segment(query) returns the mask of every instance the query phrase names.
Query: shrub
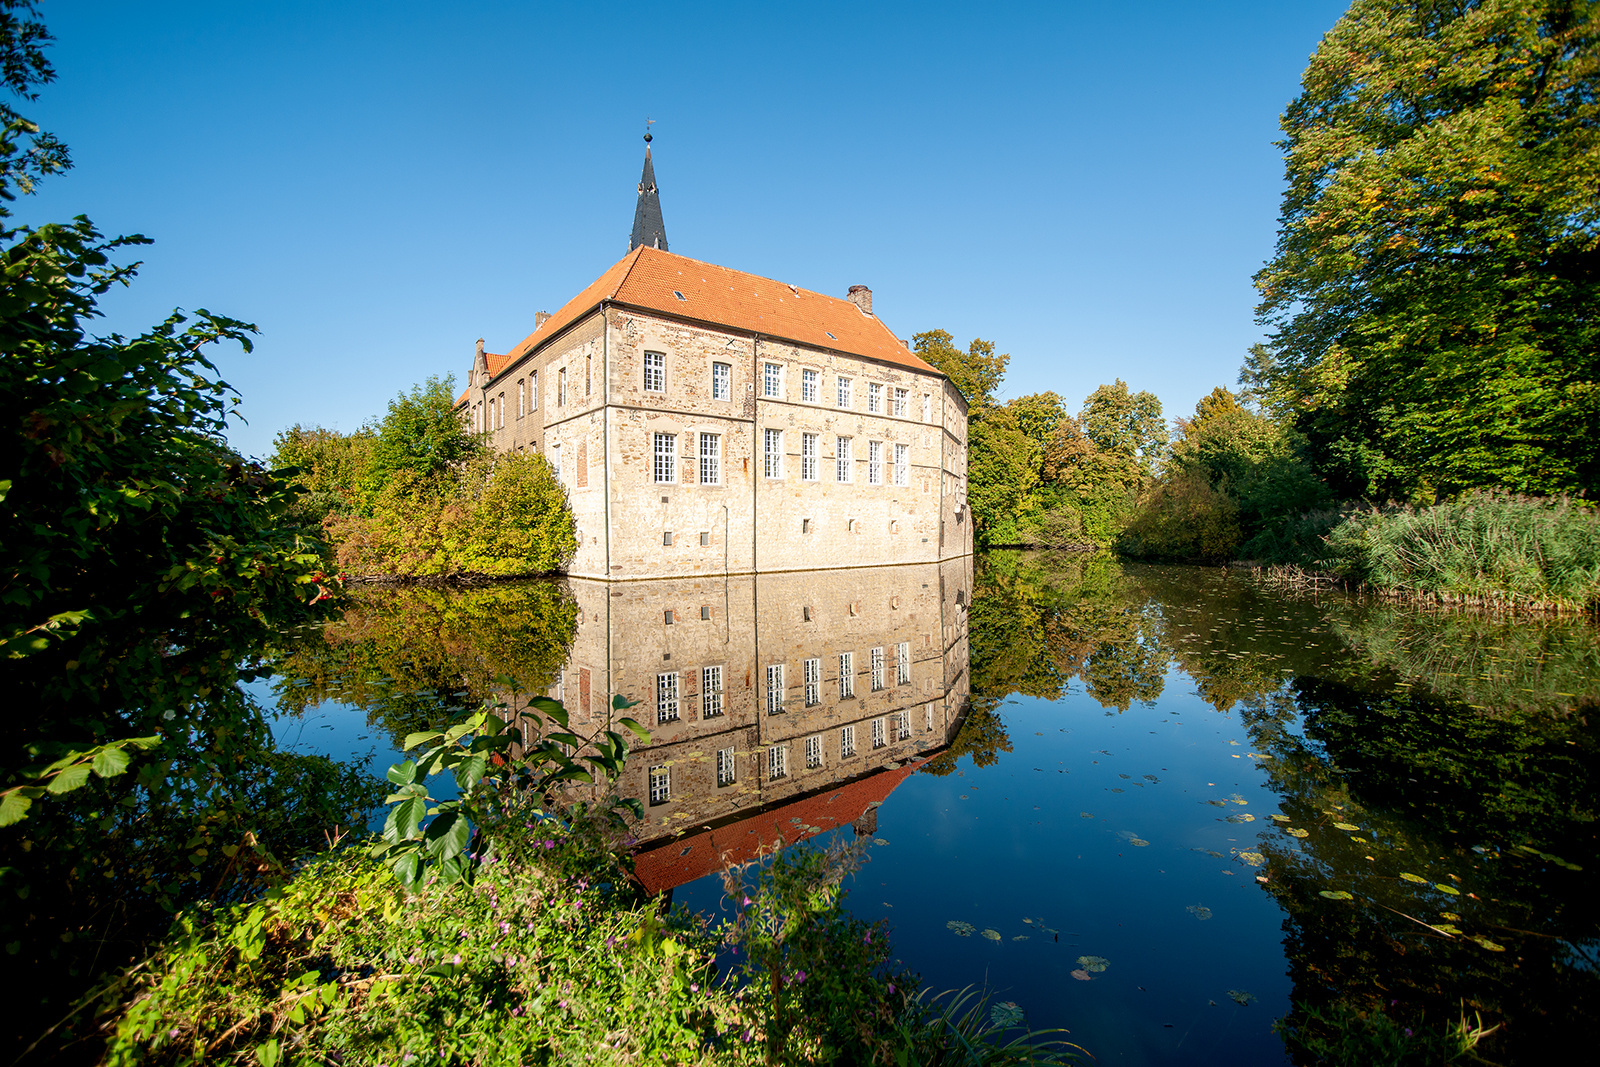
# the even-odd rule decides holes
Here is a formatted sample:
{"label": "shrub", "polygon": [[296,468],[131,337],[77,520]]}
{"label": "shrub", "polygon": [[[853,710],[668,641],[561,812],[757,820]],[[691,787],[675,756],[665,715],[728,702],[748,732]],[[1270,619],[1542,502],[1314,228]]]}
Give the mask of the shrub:
{"label": "shrub", "polygon": [[1217,562],[1231,558],[1241,539],[1237,506],[1231,498],[1211,485],[1201,472],[1183,471],[1157,484],[1117,540],[1117,550],[1135,557],[1202,562]]}

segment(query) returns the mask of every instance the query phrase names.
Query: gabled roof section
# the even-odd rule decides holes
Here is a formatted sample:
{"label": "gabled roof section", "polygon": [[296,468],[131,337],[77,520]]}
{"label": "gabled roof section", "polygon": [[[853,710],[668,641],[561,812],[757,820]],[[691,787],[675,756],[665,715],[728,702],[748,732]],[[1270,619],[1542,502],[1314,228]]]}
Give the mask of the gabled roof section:
{"label": "gabled roof section", "polygon": [[877,317],[864,313],[852,302],[646,246],[632,250],[503,357],[508,363],[521,358],[606,301],[876,360],[938,375],[938,371],[907,349]]}

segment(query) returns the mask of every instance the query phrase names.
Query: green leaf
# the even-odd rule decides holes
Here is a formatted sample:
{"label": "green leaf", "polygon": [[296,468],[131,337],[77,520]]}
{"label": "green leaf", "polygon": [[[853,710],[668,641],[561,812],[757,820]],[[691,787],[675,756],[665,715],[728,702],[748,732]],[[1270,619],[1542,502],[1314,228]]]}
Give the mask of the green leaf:
{"label": "green leaf", "polygon": [[421,880],[421,859],[418,851],[412,850],[403,855],[394,865],[393,870],[398,880],[409,889],[415,888]]}
{"label": "green leaf", "polygon": [[453,811],[438,815],[430,822],[425,832],[424,839],[429,852],[441,861],[462,854],[470,840],[471,828],[469,821],[458,812]]}
{"label": "green leaf", "polygon": [[650,735],[649,731],[634,719],[628,717],[624,717],[617,721],[622,726],[630,731],[639,739],[641,743],[647,743],[650,739]]}
{"label": "green leaf", "polygon": [[409,751],[414,748],[435,742],[445,735],[437,731],[422,731],[408,734],[402,745],[402,751]]}
{"label": "green leaf", "polygon": [[639,704],[639,700],[629,698],[621,694],[617,694],[612,697],[611,705],[613,710],[625,710]]}
{"label": "green leaf", "polygon": [[50,780],[46,788],[49,793],[59,795],[76,789],[84,785],[90,776],[91,768],[88,763],[78,763],[63,769]]}
{"label": "green leaf", "polygon": [[417,766],[411,759],[392,765],[388,768],[387,777],[391,782],[400,785],[409,785],[417,780]]}
{"label": "green leaf", "polygon": [[1330,900],[1347,901],[1355,899],[1349,891],[1339,890],[1334,891],[1326,890],[1321,890],[1318,895]]}
{"label": "green leaf", "polygon": [[417,835],[421,821],[427,813],[427,799],[423,797],[412,797],[403,801],[394,808],[391,814],[396,831],[401,839],[408,839]]}
{"label": "green leaf", "polygon": [[131,759],[119,745],[109,745],[102,748],[96,755],[91,765],[94,773],[101,777],[111,777],[123,773],[127,768]]}
{"label": "green leaf", "polygon": [[474,754],[461,761],[455,771],[455,777],[459,788],[463,795],[472,791],[482,780],[488,768],[488,760],[486,756],[479,754]]}
{"label": "green leaf", "polygon": [[32,800],[18,789],[6,791],[0,799],[0,827],[9,826],[21,821],[27,817],[27,812],[32,804]]}

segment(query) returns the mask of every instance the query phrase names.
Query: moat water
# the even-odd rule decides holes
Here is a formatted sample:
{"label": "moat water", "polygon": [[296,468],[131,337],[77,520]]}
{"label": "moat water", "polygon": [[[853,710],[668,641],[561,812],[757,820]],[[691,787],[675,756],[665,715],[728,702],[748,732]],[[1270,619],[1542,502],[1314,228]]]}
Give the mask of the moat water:
{"label": "moat water", "polygon": [[376,774],[396,759],[396,739],[513,677],[563,700],[580,723],[602,723],[609,691],[641,700],[633,714],[655,730],[619,785],[648,804],[638,865],[642,882],[710,915],[722,908],[717,856],[748,857],[777,841],[867,839],[869,861],[850,882],[849,908],[892,925],[898,954],[935,991],[983,985],[1037,1028],[1062,1027],[1102,1064],[1278,1064],[1292,1061],[1275,1026],[1349,1028],[1383,1015],[1400,1035],[1466,1021],[1498,1028],[1478,1048],[1493,1063],[1535,1063],[1585,1048],[1600,1021],[1600,788],[1600,633],[1585,619],[1503,619],[1268,587],[1221,569],[1129,566],[1108,558],[1004,552],[951,566],[650,583],[541,583],[462,592],[365,591],[339,621],[284,648],[264,696],[281,707],[280,743],[368,761]]}

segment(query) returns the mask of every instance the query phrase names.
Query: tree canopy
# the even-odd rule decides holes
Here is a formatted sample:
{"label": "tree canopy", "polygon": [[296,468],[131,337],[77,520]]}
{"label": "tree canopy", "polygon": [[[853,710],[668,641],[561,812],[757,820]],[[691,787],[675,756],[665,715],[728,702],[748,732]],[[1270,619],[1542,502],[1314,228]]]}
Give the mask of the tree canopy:
{"label": "tree canopy", "polygon": [[1272,327],[1271,354],[1256,353],[1245,374],[1254,393],[1279,401],[1306,435],[1317,467],[1341,496],[1424,497],[1491,485],[1540,494],[1600,487],[1600,342],[1596,312],[1600,288],[1600,99],[1600,52],[1595,0],[1357,0],[1321,42],[1282,121],[1287,181],[1276,253],[1256,277],[1261,322]]}
{"label": "tree canopy", "polygon": [[1005,374],[1010,358],[1009,354],[995,354],[993,342],[975,338],[964,352],[956,346],[953,336],[945,330],[937,329],[914,334],[913,343],[916,354],[948,377],[962,393],[973,411],[994,404],[994,394]]}

